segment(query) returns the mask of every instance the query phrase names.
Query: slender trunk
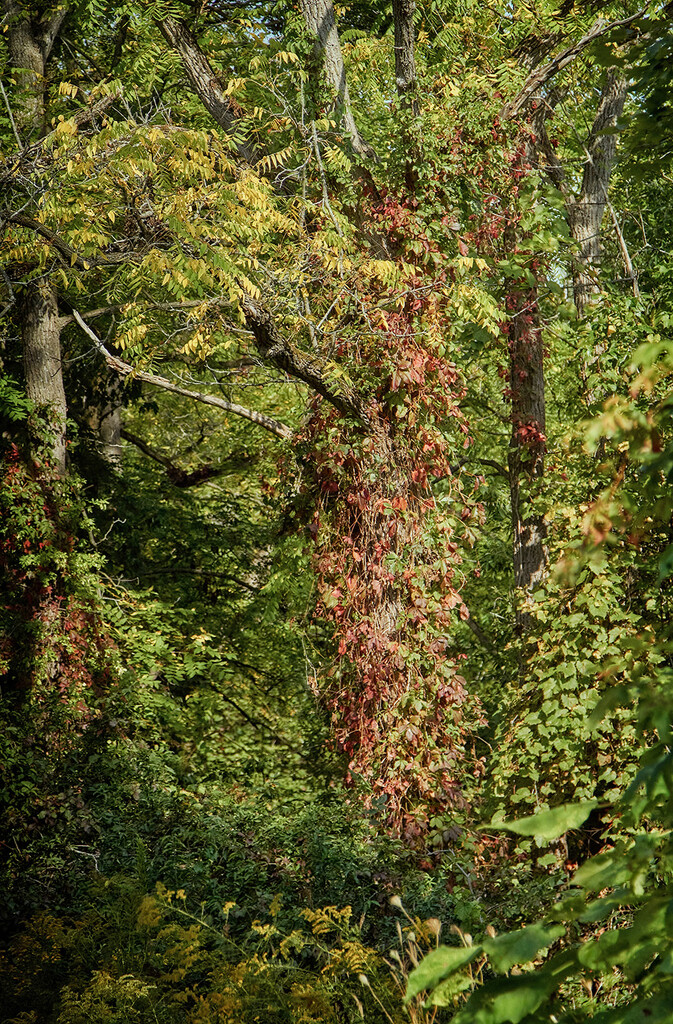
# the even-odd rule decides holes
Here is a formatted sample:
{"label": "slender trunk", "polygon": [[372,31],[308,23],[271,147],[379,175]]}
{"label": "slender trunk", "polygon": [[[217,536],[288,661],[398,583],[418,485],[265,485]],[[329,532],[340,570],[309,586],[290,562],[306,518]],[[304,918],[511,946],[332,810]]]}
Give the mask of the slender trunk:
{"label": "slender trunk", "polygon": [[[413,20],[416,7],[416,0],[393,0],[395,51],[395,69],[397,90],[404,112],[414,118],[418,116],[420,110],[418,101],[414,47],[414,25]],[[408,156],[405,165],[405,182],[410,192],[414,191],[417,180],[417,173],[415,168],[420,158],[419,145],[407,126],[404,132],[403,143]]]}
{"label": "slender trunk", "polygon": [[[513,560],[515,585],[523,602],[544,579],[547,570],[546,527],[542,516],[526,513],[527,496],[522,493],[522,485],[529,485],[543,476],[546,437],[545,396],[542,335],[539,318],[537,287],[513,288],[507,297],[508,325],[508,344],[510,356],[510,387],[512,407],[512,431],[508,456],[508,464],[513,534]],[[525,633],[531,626],[530,614],[520,607],[517,613],[517,626]]]}
{"label": "slender trunk", "polygon": [[[531,285],[522,274],[519,279],[509,280],[506,285],[505,307],[507,315],[507,335],[512,429],[508,454],[508,468],[513,536],[513,558],[514,580],[518,594],[517,629],[524,634],[532,627],[532,619],[526,608],[527,599],[546,576],[548,564],[546,541],[546,528],[543,517],[527,510],[529,496],[525,493],[535,481],[543,478],[546,441],[545,382],[544,377],[544,350],[540,320],[537,282]],[[504,239],[507,251],[515,255],[522,245],[517,225],[513,223],[505,231]],[[528,270],[535,276],[535,262],[530,258]],[[530,161],[532,155],[526,146],[525,161]]]}
{"label": "slender trunk", "polygon": [[607,75],[592,128],[584,148],[586,159],[580,191],[576,199],[569,207],[569,218],[571,233],[578,245],[579,252],[573,264],[573,290],[575,303],[579,316],[583,316],[587,306],[594,302],[600,293],[599,279],[601,255],[600,237],[602,220],[608,199],[609,182],[616,154],[617,138],[614,130],[623,110],[627,89],[626,80],[611,70]]}
{"label": "slender trunk", "polygon": [[60,329],[56,290],[48,278],[40,278],[30,283],[25,290],[22,306],[22,321],[23,361],[27,396],[41,412],[46,410],[46,442],[52,467],[57,476],[65,473],[66,425],[66,401],[63,383],[60,344]]}
{"label": "slender trunk", "polygon": [[348,85],[332,0],[300,0],[300,5],[307,29],[315,42],[315,55],[321,59],[328,82],[338,99],[342,124],[349,136],[353,151],[359,156],[371,159],[375,156],[374,152],[360,134],[352,112]]}

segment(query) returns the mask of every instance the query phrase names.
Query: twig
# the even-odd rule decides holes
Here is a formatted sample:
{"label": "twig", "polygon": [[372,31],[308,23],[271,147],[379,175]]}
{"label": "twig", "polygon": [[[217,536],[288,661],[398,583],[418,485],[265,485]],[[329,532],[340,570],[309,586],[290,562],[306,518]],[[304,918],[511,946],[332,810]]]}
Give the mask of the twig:
{"label": "twig", "polygon": [[8,98],[1,82],[0,83],[0,89],[7,109],[10,122],[13,132],[19,148],[21,151],[23,148],[23,143],[19,135]]}

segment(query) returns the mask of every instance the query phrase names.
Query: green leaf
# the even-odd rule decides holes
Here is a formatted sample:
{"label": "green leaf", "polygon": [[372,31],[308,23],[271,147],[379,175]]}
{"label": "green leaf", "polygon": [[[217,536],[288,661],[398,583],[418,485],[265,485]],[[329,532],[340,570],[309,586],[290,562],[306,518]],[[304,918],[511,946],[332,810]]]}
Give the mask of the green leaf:
{"label": "green leaf", "polygon": [[592,800],[571,804],[565,804],[558,807],[516,820],[498,823],[492,823],[488,828],[499,827],[520,835],[533,836],[544,841],[550,841],[558,838],[569,830],[578,828],[586,819],[592,810],[599,805],[597,800]]}
{"label": "green leaf", "polygon": [[599,854],[585,863],[575,872],[571,884],[581,886],[587,889],[599,891],[605,888],[618,886],[627,881],[632,873],[632,868],[623,850],[615,850]]}
{"label": "green leaf", "polygon": [[485,984],[472,995],[465,1006],[452,1020],[452,1024],[517,1024],[529,1014],[534,1012],[552,993],[574,967],[574,957],[570,954],[564,954],[552,961],[542,969],[530,974],[500,979]]}
{"label": "green leaf", "polygon": [[483,947],[496,971],[501,972],[507,972],[513,965],[531,962],[541,949],[549,947],[558,938],[565,934],[565,928],[562,924],[552,926],[536,923],[516,932],[505,934],[483,942]]}
{"label": "green leaf", "polygon": [[406,1004],[423,989],[433,989],[444,979],[470,962],[482,951],[482,946],[464,947],[454,947],[440,946],[422,960],[418,967],[413,970],[409,976],[405,998]]}
{"label": "green leaf", "polygon": [[424,1005],[426,1007],[436,1006],[440,1007],[453,1006],[456,995],[472,987],[473,981],[467,972],[463,973],[454,974],[442,982],[438,986],[427,999]]}
{"label": "green leaf", "polygon": [[627,1006],[623,1006],[597,1015],[592,1018],[593,1024],[670,1024],[671,1018],[671,1008],[673,1004],[673,984],[669,984],[656,997],[649,999],[642,999]]}

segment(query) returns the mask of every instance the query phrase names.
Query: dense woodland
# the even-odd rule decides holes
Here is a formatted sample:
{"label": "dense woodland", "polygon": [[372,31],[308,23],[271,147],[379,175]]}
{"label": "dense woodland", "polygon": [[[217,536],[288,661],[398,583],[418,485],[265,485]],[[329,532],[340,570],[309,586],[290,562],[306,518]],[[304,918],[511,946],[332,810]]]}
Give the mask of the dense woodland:
{"label": "dense woodland", "polygon": [[0,873],[0,1019],[6,1024],[353,1024],[673,1021],[673,329],[673,10],[660,2],[376,0],[2,0],[0,58]]}

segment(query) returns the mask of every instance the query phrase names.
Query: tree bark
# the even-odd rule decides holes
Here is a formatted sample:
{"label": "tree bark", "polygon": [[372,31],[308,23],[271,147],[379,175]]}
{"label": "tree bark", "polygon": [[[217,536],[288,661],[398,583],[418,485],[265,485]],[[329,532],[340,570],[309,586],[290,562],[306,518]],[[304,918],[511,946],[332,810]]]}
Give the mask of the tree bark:
{"label": "tree bark", "polygon": [[56,289],[48,278],[40,278],[27,285],[23,298],[22,321],[23,361],[27,397],[41,410],[46,410],[46,420],[48,424],[46,440],[52,467],[57,475],[63,476],[65,472],[66,430],[66,401],[63,383],[60,344],[60,331]]}
{"label": "tree bark", "polygon": [[[179,53],[186,73],[192,87],[206,109],[227,134],[235,136],[236,131],[240,131],[243,112],[233,99],[225,94],[214,70],[200,48],[189,28],[182,22],[167,16],[156,23],[170,46]],[[248,139],[235,141],[236,152],[240,159],[249,164],[254,163],[263,156]]]}
{"label": "tree bark", "polygon": [[412,94],[416,91],[416,74],[414,48],[414,28],[413,19],[416,8],[416,0],[393,0],[395,59],[395,70],[398,95],[402,98],[409,97],[414,113],[418,113],[418,102]]}
{"label": "tree bark", "polygon": [[626,80],[612,69],[607,75],[592,128],[584,147],[586,159],[580,191],[578,196],[568,209],[571,233],[579,247],[579,254],[573,264],[573,291],[576,308],[581,317],[600,292],[599,276],[601,255],[600,238],[602,221],[608,199],[609,182],[616,154],[617,138],[614,130],[623,110],[627,89]]}
{"label": "tree bark", "polygon": [[517,609],[517,626],[522,633],[531,629],[532,618],[525,608],[526,599],[543,580],[547,571],[546,526],[542,516],[526,514],[525,507],[526,497],[522,493],[522,483],[529,485],[543,476],[546,439],[545,389],[542,334],[539,316],[537,286],[529,287],[521,285],[512,288],[507,297],[508,327],[508,344],[510,356],[510,386],[512,409],[512,429],[508,458],[508,467],[513,535],[513,561],[515,585],[524,606]]}
{"label": "tree bark", "polygon": [[[420,109],[418,104],[414,44],[414,15],[416,8],[416,0],[393,0],[396,85],[403,109],[413,117],[417,117]],[[416,186],[417,174],[414,166],[420,159],[419,148],[416,141],[406,128],[403,139],[408,154],[405,166],[405,182],[409,191],[413,192]]]}
{"label": "tree bark", "polygon": [[[65,473],[66,400],[63,383],[60,344],[60,323],[56,288],[47,277],[39,277],[25,286],[20,306],[20,320],[26,393],[39,409],[45,411],[47,421],[46,438],[34,437],[33,456],[38,460],[45,440],[54,475],[61,476]],[[16,81],[13,95],[18,129],[27,140],[42,135],[45,127],[46,66],[56,38],[67,12],[66,4],[39,17],[32,16],[15,0],[5,0],[3,5],[8,27],[8,47]]]}
{"label": "tree bark", "polygon": [[11,64],[14,70],[16,82],[15,97],[15,118],[21,132],[29,138],[43,133],[45,125],[46,64],[67,12],[67,4],[59,5],[53,12],[45,12],[40,19],[33,16],[15,0],[4,0],[3,6],[8,28],[8,45]]}
{"label": "tree bark", "polygon": [[314,39],[316,56],[321,58],[328,83],[338,98],[342,124],[349,136],[353,151],[359,156],[369,159],[375,158],[374,150],[362,137],[353,116],[345,67],[342,54],[332,0],[300,0],[300,7],[309,33]]}

